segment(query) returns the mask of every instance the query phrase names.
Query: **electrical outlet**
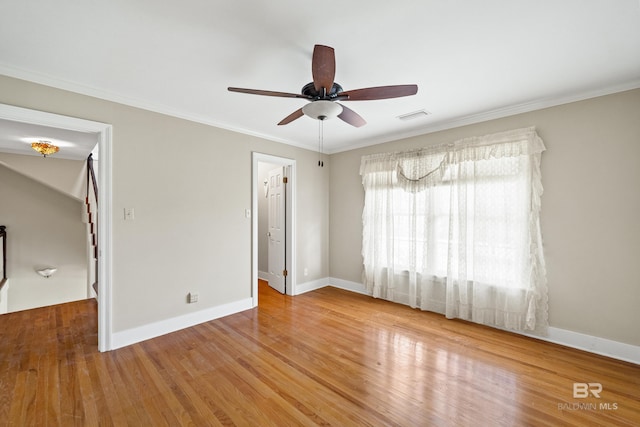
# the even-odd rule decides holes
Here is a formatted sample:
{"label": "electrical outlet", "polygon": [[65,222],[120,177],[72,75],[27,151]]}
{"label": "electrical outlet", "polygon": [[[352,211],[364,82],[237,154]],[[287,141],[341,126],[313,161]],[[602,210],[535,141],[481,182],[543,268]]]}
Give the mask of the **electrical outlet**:
{"label": "electrical outlet", "polygon": [[303,276],[308,276],[308,268],[305,267],[304,270],[303,274],[305,275]]}
{"label": "electrical outlet", "polygon": [[188,294],[187,299],[188,303],[194,303],[198,302],[198,297],[199,297],[198,293],[192,292]]}

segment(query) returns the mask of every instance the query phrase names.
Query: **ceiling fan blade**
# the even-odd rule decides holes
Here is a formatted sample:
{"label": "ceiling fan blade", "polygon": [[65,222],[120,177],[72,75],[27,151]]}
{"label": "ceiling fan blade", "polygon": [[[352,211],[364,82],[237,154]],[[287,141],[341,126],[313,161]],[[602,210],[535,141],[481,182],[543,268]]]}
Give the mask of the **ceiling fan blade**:
{"label": "ceiling fan blade", "polygon": [[304,114],[302,110],[302,108],[300,108],[279,122],[278,125],[285,125],[303,116]]}
{"label": "ceiling fan blade", "polygon": [[330,47],[322,45],[315,45],[314,48],[312,60],[312,71],[314,86],[316,90],[319,94],[323,95],[322,88],[324,88],[327,94],[330,92],[333,86],[335,74],[335,56],[334,49]]}
{"label": "ceiling fan blade", "polygon": [[342,113],[337,116],[345,122],[355,127],[360,127],[366,124],[366,121],[358,114],[354,111],[341,104],[342,109]]}
{"label": "ceiling fan blade", "polygon": [[345,101],[373,100],[394,98],[415,95],[418,89],[417,85],[413,84],[409,85],[399,85],[389,86],[373,87],[347,91],[342,92],[338,94],[338,99]]}
{"label": "ceiling fan blade", "polygon": [[296,98],[309,99],[312,98],[306,95],[289,93],[283,92],[271,91],[250,89],[233,87],[228,87],[228,90],[232,92],[236,92],[249,94],[269,96]]}

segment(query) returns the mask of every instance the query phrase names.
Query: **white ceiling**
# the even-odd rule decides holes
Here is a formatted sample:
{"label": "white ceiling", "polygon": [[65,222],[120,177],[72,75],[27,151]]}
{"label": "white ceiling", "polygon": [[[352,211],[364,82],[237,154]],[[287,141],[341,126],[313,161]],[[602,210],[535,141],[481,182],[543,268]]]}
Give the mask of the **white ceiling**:
{"label": "white ceiling", "polygon": [[52,155],[49,157],[73,160],[86,160],[90,153],[97,149],[98,137],[97,133],[75,131],[8,120],[0,119],[0,152],[25,155],[40,156],[42,155],[31,148],[31,143],[39,141],[47,141],[59,147],[59,152]]}
{"label": "white ceiling", "polygon": [[[0,73],[311,149],[318,147],[318,122],[305,116],[283,127],[275,124],[307,102],[300,99],[268,97],[227,92],[228,86],[297,93],[311,78],[311,54],[315,43],[334,47],[336,55],[336,81],[346,90],[383,85],[418,84],[418,95],[390,100],[344,102],[369,122],[357,129],[335,118],[324,123],[324,146],[326,152],[334,152],[628,89],[640,87],[640,0],[457,0],[336,1],[308,2],[297,0],[261,1],[183,0],[118,0],[102,1],[0,0]],[[432,114],[415,120],[401,121],[396,116],[424,109]]]}

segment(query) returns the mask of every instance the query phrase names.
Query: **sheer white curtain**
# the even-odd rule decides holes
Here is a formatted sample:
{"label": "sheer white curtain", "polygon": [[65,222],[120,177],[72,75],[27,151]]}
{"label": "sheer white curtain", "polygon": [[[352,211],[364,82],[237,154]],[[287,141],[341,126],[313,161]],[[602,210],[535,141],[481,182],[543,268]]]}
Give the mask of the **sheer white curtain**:
{"label": "sheer white curtain", "polygon": [[361,172],[365,193],[365,204],[363,214],[363,236],[364,282],[373,296],[444,314],[450,318],[459,318],[508,329],[544,331],[547,327],[547,302],[546,277],[539,223],[540,199],[541,193],[540,158],[545,146],[533,128],[525,128],[481,137],[469,138],[445,145],[406,152],[370,155],[362,158]]}

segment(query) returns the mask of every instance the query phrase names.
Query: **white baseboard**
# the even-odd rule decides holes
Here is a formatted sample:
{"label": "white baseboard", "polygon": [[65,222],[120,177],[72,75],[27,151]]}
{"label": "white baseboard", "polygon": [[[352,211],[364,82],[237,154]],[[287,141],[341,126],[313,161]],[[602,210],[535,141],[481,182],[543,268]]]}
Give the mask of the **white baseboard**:
{"label": "white baseboard", "polygon": [[[607,339],[553,327],[548,327],[548,336],[541,336],[509,330],[508,332],[517,333],[534,338],[593,353],[636,364],[640,364],[640,346],[636,346]],[[329,278],[329,285],[338,288],[362,294],[368,295],[363,284],[335,278]]]}
{"label": "white baseboard", "polygon": [[337,288],[354,292],[362,294],[367,295],[366,288],[364,284],[331,277],[329,279],[329,285]]}
{"label": "white baseboard", "polygon": [[270,278],[270,274],[268,272],[262,271],[258,271],[258,278],[260,279],[268,282]]}
{"label": "white baseboard", "polygon": [[[114,333],[112,337],[112,349],[116,349],[202,323],[253,308],[251,297],[240,301],[234,302],[142,326],[119,332]],[[553,327],[548,327],[548,337],[513,331],[509,331],[538,339],[640,365],[640,346],[633,345],[562,329]],[[295,296],[301,294],[328,286],[332,286],[341,289],[361,294],[367,295],[364,284],[331,277],[297,284],[295,291]]]}
{"label": "white baseboard", "polygon": [[548,336],[541,336],[524,333],[521,334],[534,338],[589,352],[640,365],[640,346],[636,346],[607,339],[553,327],[548,327]]}
{"label": "white baseboard", "polygon": [[250,298],[214,307],[145,325],[123,331],[113,333],[112,338],[111,345],[111,350],[123,347],[183,329],[202,323],[250,309],[253,307],[251,298]]}
{"label": "white baseboard", "polygon": [[294,295],[299,295],[311,291],[322,288],[328,285],[328,279],[326,278],[319,279],[302,283],[297,283],[294,291]]}
{"label": "white baseboard", "polygon": [[8,279],[0,291],[0,314],[4,314],[8,312],[8,296],[9,284]]}

